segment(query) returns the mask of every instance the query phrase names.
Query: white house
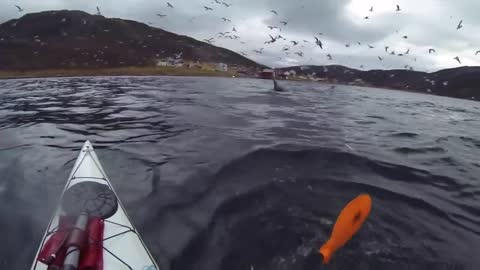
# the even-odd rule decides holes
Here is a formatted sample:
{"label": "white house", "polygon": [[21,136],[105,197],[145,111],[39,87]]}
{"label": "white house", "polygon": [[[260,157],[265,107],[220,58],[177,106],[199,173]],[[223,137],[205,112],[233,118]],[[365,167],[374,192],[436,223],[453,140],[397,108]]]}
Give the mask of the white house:
{"label": "white house", "polygon": [[225,72],[228,71],[228,65],[224,63],[217,63],[215,67],[215,68],[217,71],[221,71]]}
{"label": "white house", "polygon": [[157,60],[157,64],[156,65],[161,67],[165,67],[168,66],[169,63],[167,61],[161,60]]}

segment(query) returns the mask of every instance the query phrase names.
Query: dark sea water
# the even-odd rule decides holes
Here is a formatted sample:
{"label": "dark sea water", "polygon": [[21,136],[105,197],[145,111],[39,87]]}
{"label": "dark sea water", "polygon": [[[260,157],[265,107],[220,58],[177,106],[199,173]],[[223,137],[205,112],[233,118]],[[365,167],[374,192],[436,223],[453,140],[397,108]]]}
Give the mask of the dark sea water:
{"label": "dark sea water", "polygon": [[373,199],[372,212],[364,227],[335,257],[331,265],[314,269],[480,269],[480,103],[470,101],[388,90],[318,84],[314,83],[283,83],[290,91],[279,93],[273,92],[271,82],[263,80],[153,77],[118,77],[114,78],[73,78],[4,80],[0,84],[0,269],[28,269],[80,148],[85,140],[91,140],[103,165],[127,210],[162,269],[183,270],[212,270],[313,269],[304,266],[305,256],[326,240],[338,213],[346,203],[360,193],[370,193]]}

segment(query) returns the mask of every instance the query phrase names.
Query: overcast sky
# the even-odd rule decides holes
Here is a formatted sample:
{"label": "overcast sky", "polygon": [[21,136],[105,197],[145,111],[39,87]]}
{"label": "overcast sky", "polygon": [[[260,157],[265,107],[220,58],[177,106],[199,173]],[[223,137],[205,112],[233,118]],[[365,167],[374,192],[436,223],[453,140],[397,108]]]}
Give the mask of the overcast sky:
{"label": "overcast sky", "polygon": [[[212,0],[168,0],[175,8],[167,8],[167,1],[157,0],[0,0],[0,22],[19,17],[26,13],[49,10],[72,9],[81,10],[94,14],[98,5],[104,16],[131,19],[144,22],[169,31],[190,36],[200,40],[217,37],[217,32],[237,30],[238,40],[216,38],[214,44],[238,52],[243,52],[249,57],[261,63],[276,67],[291,65],[318,64],[340,64],[355,68],[371,69],[378,68],[384,69],[403,68],[406,64],[417,70],[434,71],[440,69],[461,66],[454,58],[458,55],[463,65],[480,65],[480,53],[475,57],[476,50],[480,50],[480,1],[476,0],[284,0],[218,0],[232,5],[227,7]],[[269,33],[273,36],[281,35],[288,40],[279,39],[273,44],[263,44],[269,39]],[[409,55],[399,56],[385,53],[385,46],[397,54],[410,50]],[[318,37],[324,43],[323,50],[316,46],[314,36]],[[263,54],[257,54],[252,50],[264,48]],[[463,19],[463,27],[457,31],[457,24]],[[270,30],[268,25],[281,27],[281,31],[276,29]],[[20,5],[25,11],[19,12],[14,5]],[[291,46],[289,51],[281,51],[285,45]],[[156,17],[156,13],[167,14],[164,18]],[[436,53],[428,54],[428,48],[434,48]],[[303,58],[293,53],[300,51],[304,53]],[[300,41],[298,45],[292,46],[291,40]],[[203,6],[211,7],[214,11],[206,11]],[[331,54],[334,60],[328,60],[326,54]],[[232,22],[223,22],[222,17],[228,18]],[[396,11],[396,4],[400,5],[401,11]],[[288,25],[284,26],[279,21],[287,21]],[[273,14],[270,10],[275,10],[279,15]],[[366,44],[376,47],[371,50]],[[368,11],[373,5],[373,12]],[[401,38],[408,35],[408,39]]]}

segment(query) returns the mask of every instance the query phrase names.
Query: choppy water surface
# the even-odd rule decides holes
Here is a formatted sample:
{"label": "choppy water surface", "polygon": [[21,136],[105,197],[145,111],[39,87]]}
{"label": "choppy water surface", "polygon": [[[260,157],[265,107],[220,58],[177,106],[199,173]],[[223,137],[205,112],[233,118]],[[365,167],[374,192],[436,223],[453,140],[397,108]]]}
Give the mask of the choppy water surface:
{"label": "choppy water surface", "polygon": [[281,93],[273,92],[271,82],[261,80],[194,78],[121,77],[117,78],[73,78],[9,80],[0,82],[0,228],[3,243],[0,249],[0,269],[28,269],[81,144],[88,138],[92,141],[105,168],[145,241],[163,269],[196,270],[306,269],[303,263],[306,254],[325,240],[340,209],[357,194],[367,192],[372,195],[374,203],[370,218],[360,232],[325,269],[477,269],[480,264],[480,160],[480,103],[455,99],[386,90],[341,86],[331,89],[329,85],[309,83],[283,83],[291,90]]}

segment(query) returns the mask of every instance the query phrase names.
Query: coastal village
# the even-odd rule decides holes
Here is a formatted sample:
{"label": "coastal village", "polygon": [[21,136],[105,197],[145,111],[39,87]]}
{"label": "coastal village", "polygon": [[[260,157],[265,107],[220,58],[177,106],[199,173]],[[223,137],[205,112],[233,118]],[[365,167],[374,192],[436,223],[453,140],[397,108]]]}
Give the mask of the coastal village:
{"label": "coastal village", "polygon": [[[335,79],[319,76],[316,72],[312,71],[309,72],[310,66],[300,66],[301,73],[300,74],[293,69],[284,71],[283,69],[259,68],[244,67],[239,65],[220,63],[208,63],[197,61],[190,61],[182,59],[182,52],[174,56],[156,60],[156,67],[159,68],[166,67],[192,70],[193,69],[215,72],[227,73],[234,77],[246,77],[264,79],[271,79],[275,78],[281,80],[310,81],[333,83],[337,82]],[[357,79],[349,83],[352,85],[367,85],[362,79]],[[328,67],[324,67],[324,73],[328,73]]]}
{"label": "coastal village", "polygon": [[262,70],[255,68],[247,68],[237,65],[229,65],[225,63],[212,63],[196,61],[190,61],[182,59],[182,52],[173,57],[169,57],[162,59],[156,59],[156,68],[166,67],[170,67],[182,69],[199,69],[214,72],[229,72],[238,76],[245,77],[253,77]]}

